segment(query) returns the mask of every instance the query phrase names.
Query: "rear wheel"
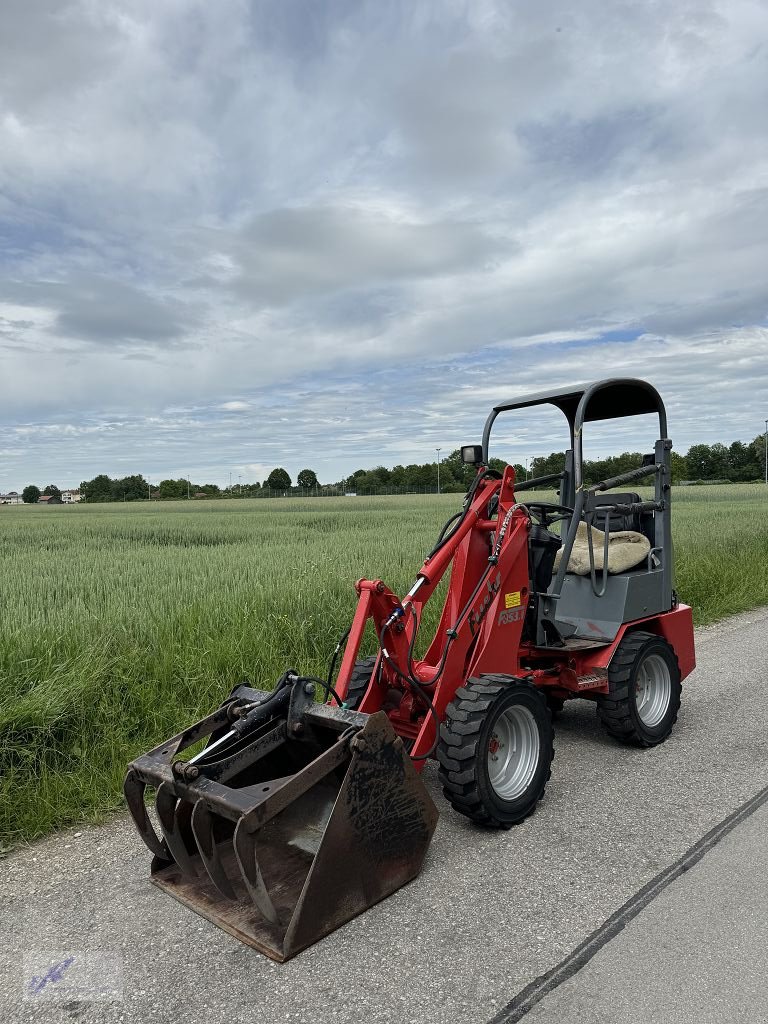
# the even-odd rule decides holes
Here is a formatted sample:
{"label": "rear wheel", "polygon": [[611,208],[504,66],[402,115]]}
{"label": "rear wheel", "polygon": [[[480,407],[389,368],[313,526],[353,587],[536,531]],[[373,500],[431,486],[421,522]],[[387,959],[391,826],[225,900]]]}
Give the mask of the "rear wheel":
{"label": "rear wheel", "polygon": [[533,684],[503,675],[486,675],[470,679],[456,694],[446,710],[446,718],[441,727],[437,755],[440,764],[439,775],[445,796],[458,812],[478,823],[491,827],[509,828],[531,814],[544,793],[554,755],[552,720],[545,696]]}
{"label": "rear wheel", "polygon": [[681,698],[680,670],[674,650],[668,642],[657,635],[644,632],[633,632],[623,638],[609,666],[609,694],[597,697],[597,712],[602,725],[609,734],[621,742],[637,746],[647,747],[659,744],[669,736],[677,719]]}
{"label": "rear wheel", "polygon": [[376,661],[376,655],[368,658],[358,660],[353,667],[346,696],[344,702],[344,707],[351,710],[357,710],[368,688]]}

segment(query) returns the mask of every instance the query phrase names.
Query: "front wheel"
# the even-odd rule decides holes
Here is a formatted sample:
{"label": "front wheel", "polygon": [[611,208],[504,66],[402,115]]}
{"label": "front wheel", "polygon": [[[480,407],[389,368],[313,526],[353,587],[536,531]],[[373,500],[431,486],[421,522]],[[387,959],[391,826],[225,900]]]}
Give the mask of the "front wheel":
{"label": "front wheel", "polygon": [[376,656],[366,658],[356,661],[351,673],[346,696],[343,703],[344,708],[356,711],[368,689],[376,662]]}
{"label": "front wheel", "polygon": [[543,797],[554,754],[552,720],[545,695],[530,683],[505,675],[486,675],[470,679],[465,686],[457,690],[454,699],[446,708],[446,718],[441,727],[437,755],[440,765],[439,776],[446,797],[455,810],[474,821],[489,827],[508,828],[530,815]]}
{"label": "front wheel", "polygon": [[681,701],[681,683],[679,666],[674,650],[666,640],[654,634],[638,631],[627,634],[620,643],[611,661],[608,672],[609,694],[597,697],[597,712],[601,723],[608,733],[621,742],[642,747],[654,746],[664,741],[670,734],[676,721]]}

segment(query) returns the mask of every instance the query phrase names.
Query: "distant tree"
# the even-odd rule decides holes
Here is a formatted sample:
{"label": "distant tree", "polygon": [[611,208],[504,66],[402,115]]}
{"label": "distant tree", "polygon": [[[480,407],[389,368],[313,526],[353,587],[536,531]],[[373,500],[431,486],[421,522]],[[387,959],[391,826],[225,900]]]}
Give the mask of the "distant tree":
{"label": "distant tree", "polygon": [[26,503],[32,504],[36,503],[41,495],[40,489],[35,484],[30,484],[23,489],[22,496],[23,502]]}
{"label": "distant tree", "polygon": [[318,479],[314,471],[310,469],[304,469],[299,472],[297,479],[297,484],[300,488],[307,489],[315,489],[318,485]]}
{"label": "distant tree", "polygon": [[682,480],[688,479],[688,465],[686,457],[677,452],[671,451],[671,481],[673,484],[678,483]]}
{"label": "distant tree", "polygon": [[727,448],[719,443],[711,445],[701,444],[692,446],[689,450],[686,457],[689,472],[692,479],[712,480],[728,478],[730,474],[729,453]]}
{"label": "distant tree", "polygon": [[116,501],[132,501],[143,500],[148,497],[148,484],[142,475],[133,475],[111,481],[111,500]]}
{"label": "distant tree", "polygon": [[279,467],[271,471],[267,480],[267,486],[274,490],[288,490],[291,486],[291,478],[285,469]]}
{"label": "distant tree", "polygon": [[47,496],[56,497],[61,497],[61,491],[56,485],[50,484],[45,487],[43,491],[43,495]]}
{"label": "distant tree", "polygon": [[162,499],[175,499],[186,498],[187,494],[188,483],[186,479],[165,479],[159,483],[159,497]]}
{"label": "distant tree", "polygon": [[759,434],[748,446],[753,462],[754,467],[756,471],[751,479],[764,479],[765,470],[766,448],[766,439],[764,434]]}
{"label": "distant tree", "polygon": [[89,503],[97,503],[106,502],[114,500],[112,489],[113,482],[106,474],[99,474],[90,481],[83,481],[80,485],[81,494],[84,500]]}
{"label": "distant tree", "polygon": [[565,465],[565,456],[563,452],[554,452],[546,457],[536,457],[532,461],[530,469],[529,478],[544,476],[562,472]]}

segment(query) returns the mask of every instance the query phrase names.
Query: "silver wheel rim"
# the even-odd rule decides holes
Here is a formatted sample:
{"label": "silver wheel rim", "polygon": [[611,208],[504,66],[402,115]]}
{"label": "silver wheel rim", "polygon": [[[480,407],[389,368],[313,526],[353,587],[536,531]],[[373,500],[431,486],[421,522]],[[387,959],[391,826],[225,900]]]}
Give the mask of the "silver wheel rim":
{"label": "silver wheel rim", "polygon": [[636,673],[635,686],[635,697],[637,712],[642,723],[648,727],[655,727],[662,721],[670,705],[672,687],[669,667],[664,658],[657,654],[651,654],[641,661]]}
{"label": "silver wheel rim", "polygon": [[494,724],[488,747],[487,762],[490,783],[495,793],[503,800],[514,800],[522,794],[530,784],[538,765],[540,753],[540,740],[538,727],[532,712],[522,705],[513,705],[502,712]]}

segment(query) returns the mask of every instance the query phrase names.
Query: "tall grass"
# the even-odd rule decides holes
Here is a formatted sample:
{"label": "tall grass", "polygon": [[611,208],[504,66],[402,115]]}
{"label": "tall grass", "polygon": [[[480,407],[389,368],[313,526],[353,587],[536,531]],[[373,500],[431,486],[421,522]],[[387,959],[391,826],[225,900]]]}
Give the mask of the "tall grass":
{"label": "tall grass", "polygon": [[[118,804],[124,765],[136,754],[216,706],[232,686],[244,679],[269,687],[289,664],[309,673],[322,673],[333,645],[355,611],[354,580],[361,576],[380,577],[404,593],[444,520],[458,507],[458,495],[180,503],[42,508],[0,507],[0,846],[7,845],[98,814]],[[768,492],[759,486],[678,488],[673,511],[678,590],[701,624],[768,601]]]}

